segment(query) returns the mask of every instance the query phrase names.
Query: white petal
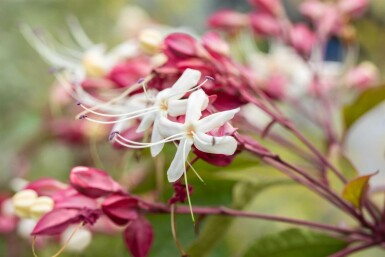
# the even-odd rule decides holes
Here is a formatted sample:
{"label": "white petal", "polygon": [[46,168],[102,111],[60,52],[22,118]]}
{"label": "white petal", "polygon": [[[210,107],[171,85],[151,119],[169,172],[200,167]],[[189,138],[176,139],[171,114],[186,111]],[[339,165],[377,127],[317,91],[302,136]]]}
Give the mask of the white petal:
{"label": "white petal", "polygon": [[195,86],[196,86],[199,81],[201,76],[201,72],[197,70],[191,69],[186,69],[176,82],[175,82],[171,88],[170,93],[170,99],[179,99],[185,95],[186,91],[187,91]]}
{"label": "white petal", "polygon": [[208,97],[203,90],[200,89],[192,93],[188,99],[187,106],[185,123],[188,123],[198,121],[202,114],[201,111],[207,108],[208,103],[209,101]]}
{"label": "white petal", "polygon": [[184,139],[180,141],[176,154],[167,172],[168,181],[170,182],[174,182],[178,180],[183,174],[185,171],[185,162],[187,158],[189,152],[190,152],[192,144],[192,140],[186,139]]}
{"label": "white petal", "polygon": [[216,137],[212,136],[202,133],[198,133],[194,138],[194,146],[199,150],[203,152],[215,154],[219,154],[230,155],[234,154],[237,148],[237,141],[231,136]]}
{"label": "white petal", "polygon": [[158,128],[161,135],[165,138],[178,134],[184,131],[184,124],[179,123],[168,120],[166,117],[162,116],[159,119]]}
{"label": "white petal", "polygon": [[187,105],[187,99],[182,99],[184,100],[170,100],[168,103],[168,114],[175,117],[178,116],[182,115],[186,113]]}
{"label": "white petal", "polygon": [[240,108],[236,108],[236,109],[220,112],[212,114],[202,119],[197,122],[197,129],[201,132],[207,132],[219,127],[225,124],[225,123],[233,118],[238,111],[239,113]]}
{"label": "white petal", "polygon": [[[157,117],[154,121],[154,124],[151,137],[151,143],[155,143],[158,142],[163,139],[163,138],[159,132],[158,126],[159,120]],[[150,149],[152,157],[154,157],[158,155],[161,151],[163,149],[164,143],[161,144],[153,145]]]}
{"label": "white petal", "polygon": [[150,127],[154,121],[155,117],[155,115],[154,113],[150,113],[150,114],[145,115],[142,120],[136,131],[137,133],[146,131],[146,130],[150,128]]}

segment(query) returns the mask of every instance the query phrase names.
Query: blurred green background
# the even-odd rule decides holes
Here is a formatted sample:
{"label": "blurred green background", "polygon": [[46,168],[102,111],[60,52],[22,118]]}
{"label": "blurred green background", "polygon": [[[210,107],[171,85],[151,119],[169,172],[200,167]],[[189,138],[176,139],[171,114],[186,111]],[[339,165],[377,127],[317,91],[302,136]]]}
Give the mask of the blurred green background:
{"label": "blurred green background", "polygon": [[[48,66],[22,36],[19,30],[19,24],[24,23],[36,28],[42,28],[57,35],[66,32],[65,17],[71,14],[77,16],[85,30],[95,42],[116,43],[121,37],[115,30],[118,14],[122,7],[128,4],[137,4],[143,7],[153,19],[174,26],[188,26],[197,31],[203,31],[205,24],[205,17],[215,9],[231,6],[241,10],[247,10],[246,1],[164,0],[140,0],[134,1],[112,0],[107,1],[99,0],[0,0],[0,111],[1,115],[0,130],[0,190],[5,191],[9,190],[9,181],[18,171],[21,164],[18,161],[18,153],[26,143],[41,137],[41,127],[43,116],[47,113],[49,92],[54,79],[48,71]],[[240,204],[246,209],[307,219],[315,219],[327,222],[338,221],[341,216],[333,210],[329,210],[326,203],[321,201],[315,208],[312,204],[317,198],[304,189],[287,182],[284,178],[268,168],[262,166],[257,169],[249,169],[253,164],[242,166],[249,158],[243,155],[239,160],[237,176],[244,176],[244,179],[230,176],[222,169],[214,175],[205,174],[207,186],[201,186],[198,181],[191,181],[195,186],[194,202],[198,204]],[[193,244],[193,251],[202,252],[194,256],[236,256],[252,241],[265,232],[273,232],[288,226],[280,224],[252,220],[236,219],[231,222],[226,218],[211,219],[213,229]],[[382,72],[385,66],[385,32],[385,0],[374,0],[365,18],[356,22],[359,40],[362,45],[361,55],[377,64]],[[32,150],[31,179],[43,176],[52,176],[66,180],[70,168],[76,164],[76,153],[64,144],[50,142]],[[151,256],[162,257],[179,256],[171,236],[169,216],[151,216],[155,228],[156,239]],[[124,247],[120,234],[114,238],[106,236],[97,236],[86,252],[77,256],[129,256]],[[13,235],[0,240],[0,256],[32,256],[29,245],[22,240]],[[178,217],[179,235],[184,246],[191,245],[195,237],[190,217]],[[383,256],[384,252],[373,250],[356,256]],[[42,252],[39,256],[49,256],[58,249],[54,246]],[[198,163],[198,170],[209,170],[214,168]],[[17,245],[16,249],[6,249],[7,242]],[[289,7],[299,2],[292,0],[287,2]],[[267,186],[270,182],[281,186]],[[251,173],[255,181],[248,179]],[[263,198],[258,196],[264,190]]]}

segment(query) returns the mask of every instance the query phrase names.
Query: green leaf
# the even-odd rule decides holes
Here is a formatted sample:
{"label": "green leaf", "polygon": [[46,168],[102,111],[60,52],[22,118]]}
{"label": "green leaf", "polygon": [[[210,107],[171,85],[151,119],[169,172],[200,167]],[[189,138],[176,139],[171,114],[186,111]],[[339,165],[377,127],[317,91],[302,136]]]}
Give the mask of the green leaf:
{"label": "green leaf", "polygon": [[364,196],[367,191],[369,184],[369,180],[372,176],[377,174],[379,172],[376,172],[376,173],[368,175],[358,177],[352,180],[348,183],[345,186],[342,193],[342,197],[346,200],[353,204],[356,208],[361,208],[361,204],[363,196]]}
{"label": "green leaf", "polygon": [[347,243],[343,241],[324,234],[296,229],[289,229],[278,233],[264,236],[255,241],[252,245],[242,257],[317,257],[326,257],[346,247]]}
{"label": "green leaf", "polygon": [[381,85],[381,86],[370,88],[366,90],[362,93],[350,104],[344,107],[343,114],[345,129],[347,130],[362,116],[373,108],[380,103],[385,100],[385,85]]}

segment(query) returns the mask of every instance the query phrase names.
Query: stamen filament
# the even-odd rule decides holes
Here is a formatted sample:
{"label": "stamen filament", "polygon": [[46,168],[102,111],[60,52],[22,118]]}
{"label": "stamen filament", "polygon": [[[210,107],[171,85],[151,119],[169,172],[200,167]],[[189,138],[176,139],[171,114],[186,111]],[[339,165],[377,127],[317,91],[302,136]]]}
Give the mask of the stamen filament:
{"label": "stamen filament", "polygon": [[202,183],[206,185],[206,184],[202,178],[195,169],[189,161],[187,159],[187,163],[188,165],[198,178]]}
{"label": "stamen filament", "polygon": [[78,20],[75,16],[72,15],[67,18],[67,20],[68,26],[70,30],[71,34],[75,40],[79,45],[81,47],[84,49],[87,49],[93,46],[94,44],[88,37],[82,28]]}
{"label": "stamen filament", "polygon": [[140,149],[150,147],[156,145],[165,143],[183,139],[185,137],[175,138],[165,141],[159,141],[155,143],[148,143],[148,145],[133,145],[127,144],[118,139],[119,135],[116,138],[115,136],[115,141],[121,145],[127,147],[127,148]]}
{"label": "stamen filament", "polygon": [[[131,93],[140,88],[140,84],[137,83],[131,86],[122,93],[116,97],[108,101],[109,102],[102,103],[90,108],[87,109],[91,110],[95,110],[100,109],[104,107],[106,107],[118,101],[119,101],[130,94]],[[85,111],[81,113],[77,116],[79,117],[79,116],[87,114],[88,111]],[[151,75],[152,76],[148,76],[145,81],[147,80],[147,81],[151,80],[153,76]],[[77,98],[74,99],[78,100],[80,102]]]}
{"label": "stamen filament", "polygon": [[151,110],[153,111],[149,111],[132,116],[121,119],[116,120],[112,121],[103,121],[90,118],[85,115],[83,115],[79,116],[79,119],[81,119],[83,118],[87,120],[95,123],[104,124],[114,124],[119,122],[128,120],[140,117],[144,115],[156,112],[158,110]]}
{"label": "stamen filament", "polygon": [[[99,112],[97,112],[89,108],[82,104],[78,105],[80,106],[88,112],[91,113],[104,117],[116,117],[129,116],[135,114],[142,113],[140,112],[145,112],[151,110],[158,109],[159,107],[154,106],[130,112],[121,114],[107,114]],[[82,111],[82,115],[84,115],[83,113]],[[79,115],[76,117],[80,117]]]}
{"label": "stamen filament", "polygon": [[185,161],[186,160],[185,149],[187,144],[187,140],[185,140],[183,147],[183,163],[184,177],[186,190],[188,202],[190,210],[192,220],[195,225],[195,220],[192,207],[190,196],[190,192],[189,191],[187,175]]}
{"label": "stamen filament", "polygon": [[142,145],[146,145],[153,144],[161,142],[168,142],[177,140],[174,138],[181,138],[179,137],[185,134],[184,132],[181,133],[179,133],[166,138],[157,142],[152,143],[148,143],[138,142],[132,141],[122,136],[118,133],[116,133],[116,136],[127,142],[132,143],[130,144]]}

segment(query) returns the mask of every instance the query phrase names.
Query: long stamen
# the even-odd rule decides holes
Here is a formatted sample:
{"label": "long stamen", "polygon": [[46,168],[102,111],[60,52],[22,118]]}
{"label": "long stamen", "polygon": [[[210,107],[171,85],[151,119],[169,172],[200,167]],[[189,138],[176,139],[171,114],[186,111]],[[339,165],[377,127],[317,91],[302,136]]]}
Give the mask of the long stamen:
{"label": "long stamen", "polygon": [[183,147],[183,163],[184,177],[186,190],[187,196],[188,201],[191,215],[192,220],[195,225],[195,220],[192,208],[192,206],[191,202],[189,189],[188,184],[186,168],[185,162],[186,158],[185,151],[187,143],[187,140],[185,140]]}
{"label": "long stamen", "polygon": [[[118,114],[109,114],[98,112],[95,111],[90,108],[89,108],[84,105],[80,103],[79,106],[80,106],[88,112],[97,115],[104,117],[119,117],[128,116],[145,112],[152,110],[160,108],[158,107],[150,107],[134,111],[126,113]],[[77,117],[79,118],[80,116],[78,115]],[[80,114],[83,115],[85,114]]]}
{"label": "long stamen", "polygon": [[71,34],[75,40],[79,45],[81,47],[84,49],[87,49],[93,46],[94,44],[89,38],[84,31],[77,18],[76,17],[71,15],[67,19],[68,26],[70,30]]}
{"label": "long stamen", "polygon": [[206,185],[206,184],[202,178],[195,169],[189,161],[187,159],[187,163],[188,165],[198,178],[202,183]]}
{"label": "long stamen", "polygon": [[[141,85],[137,83],[133,85],[132,85],[121,94],[118,96],[112,99],[107,102],[96,105],[93,107],[87,109],[91,110],[95,110],[100,109],[104,107],[106,107],[118,101],[119,101],[141,87]],[[152,77],[154,76],[150,75],[143,81],[148,81],[152,79]],[[85,115],[90,111],[84,111],[77,116]]]}
{"label": "long stamen", "polygon": [[61,75],[56,75],[55,77],[58,81],[64,88],[68,94],[74,98],[75,100],[79,101],[79,99],[77,95],[75,90],[73,88],[71,84]]}
{"label": "long stamen", "polygon": [[123,121],[130,120],[135,118],[142,117],[144,115],[156,112],[158,110],[151,110],[146,112],[145,112],[135,115],[131,116],[121,119],[110,121],[103,121],[90,118],[85,115],[81,115],[80,114],[79,119],[85,119],[92,122],[102,124],[114,124]]}
{"label": "long stamen", "polygon": [[31,46],[33,46],[42,56],[47,61],[51,64],[60,67],[66,67],[64,68],[73,67],[77,64],[65,58],[67,57],[62,56],[54,51],[49,47],[38,37],[36,35],[31,28],[24,24],[20,27],[22,33]]}
{"label": "long stamen", "polygon": [[59,251],[54,255],[51,257],[58,257],[65,249],[69,243],[70,241],[73,237],[79,230],[84,224],[82,221],[81,223],[79,223],[77,227],[73,230],[69,237],[64,243],[61,249],[59,249]]}
{"label": "long stamen", "polygon": [[[203,179],[198,173],[189,161],[187,159],[187,163],[189,166],[193,171],[198,178],[202,183],[206,185],[206,184]],[[174,142],[175,147],[178,147],[178,145]]]}
{"label": "long stamen", "polygon": [[123,140],[132,144],[147,146],[154,144],[163,143],[177,140],[174,138],[179,138],[186,133],[184,133],[184,132],[173,135],[157,142],[151,143],[147,143],[132,141],[120,135],[121,134],[117,132],[113,132],[114,134],[114,136],[116,136]]}
{"label": "long stamen", "polygon": [[144,84],[144,79],[139,79],[137,83],[141,85],[145,95],[149,100],[150,98],[147,91],[146,86],[145,82]]}
{"label": "long stamen", "polygon": [[116,136],[114,140],[121,145],[126,147],[129,148],[137,149],[146,148],[160,144],[161,144],[174,141],[176,140],[180,140],[184,138],[185,137],[174,138],[167,141],[161,141],[154,143],[150,143],[147,145],[133,145],[127,144],[119,140],[119,136]]}

